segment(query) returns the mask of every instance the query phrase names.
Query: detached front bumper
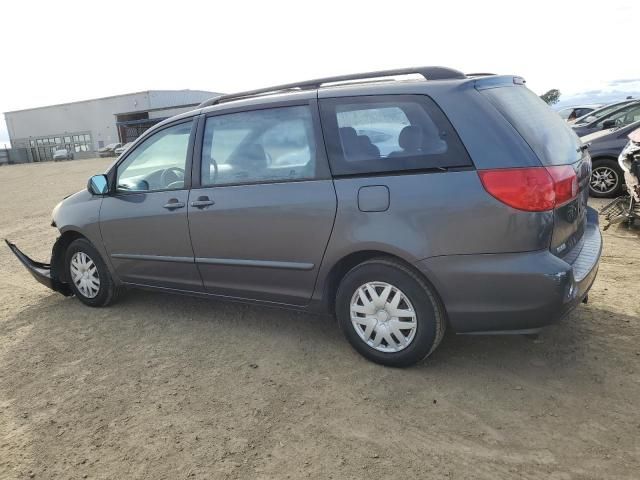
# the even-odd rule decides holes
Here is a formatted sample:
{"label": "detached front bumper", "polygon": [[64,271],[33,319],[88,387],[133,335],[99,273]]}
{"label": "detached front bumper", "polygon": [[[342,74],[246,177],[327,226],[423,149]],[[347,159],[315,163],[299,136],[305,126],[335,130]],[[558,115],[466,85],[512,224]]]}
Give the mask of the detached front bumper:
{"label": "detached front bumper", "polygon": [[[68,284],[61,281],[50,264],[43,263],[35,261],[26,255],[14,244],[5,239],[5,242],[18,259],[38,282],[53,290],[58,292],[66,296],[72,296],[73,294]],[[57,241],[53,248],[53,253],[52,258],[55,258],[55,254],[58,243]]]}

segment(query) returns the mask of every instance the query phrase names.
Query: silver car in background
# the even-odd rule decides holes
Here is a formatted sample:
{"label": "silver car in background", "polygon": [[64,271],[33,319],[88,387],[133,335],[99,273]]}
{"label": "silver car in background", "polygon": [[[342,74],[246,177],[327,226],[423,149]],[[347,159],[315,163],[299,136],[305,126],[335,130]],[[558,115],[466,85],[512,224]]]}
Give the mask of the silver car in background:
{"label": "silver car in background", "polygon": [[70,160],[74,159],[74,155],[72,151],[69,149],[64,148],[66,149],[59,149],[54,152],[53,156],[53,160],[55,161]]}
{"label": "silver car in background", "polygon": [[114,152],[116,157],[118,157],[135,142],[129,142],[119,147],[115,148]]}

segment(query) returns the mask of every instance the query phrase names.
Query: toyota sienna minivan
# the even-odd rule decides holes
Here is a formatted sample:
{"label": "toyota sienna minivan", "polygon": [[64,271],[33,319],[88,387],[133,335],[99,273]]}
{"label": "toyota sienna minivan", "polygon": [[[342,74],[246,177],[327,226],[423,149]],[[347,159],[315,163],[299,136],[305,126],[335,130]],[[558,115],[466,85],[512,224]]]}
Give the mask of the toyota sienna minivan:
{"label": "toyota sienna minivan", "polygon": [[9,241],[8,245],[39,282],[95,308],[110,305],[124,288],[135,287],[334,314],[349,343],[366,358],[389,366],[406,366],[422,360],[437,348],[447,328],[463,334],[527,334],[558,320],[586,299],[597,272],[602,243],[595,211],[587,206],[591,165],[588,151],[566,123],[515,76],[467,75],[447,67],[426,67],[334,77],[221,96],[205,102],[194,110],[163,121],[146,132],[103,174],[90,178],[87,188],[63,200],[53,211],[53,224],[60,232],[49,264],[34,262]]}

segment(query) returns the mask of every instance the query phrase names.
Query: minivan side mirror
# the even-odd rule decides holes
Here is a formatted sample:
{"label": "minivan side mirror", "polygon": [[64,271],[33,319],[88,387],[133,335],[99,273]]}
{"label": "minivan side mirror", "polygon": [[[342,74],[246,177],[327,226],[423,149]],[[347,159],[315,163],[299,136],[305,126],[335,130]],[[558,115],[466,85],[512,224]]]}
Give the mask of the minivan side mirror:
{"label": "minivan side mirror", "polygon": [[608,119],[610,120],[605,120],[602,125],[602,129],[608,129],[612,128],[616,126],[616,121],[613,119]]}
{"label": "minivan side mirror", "polygon": [[107,194],[109,190],[108,181],[106,175],[94,175],[89,179],[87,187],[88,191],[94,195],[102,195]]}

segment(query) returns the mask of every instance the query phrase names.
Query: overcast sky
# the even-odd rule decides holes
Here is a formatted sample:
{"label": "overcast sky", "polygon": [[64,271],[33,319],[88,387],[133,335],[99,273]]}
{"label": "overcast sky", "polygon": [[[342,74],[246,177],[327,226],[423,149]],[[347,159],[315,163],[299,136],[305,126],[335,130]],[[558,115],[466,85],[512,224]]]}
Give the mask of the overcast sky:
{"label": "overcast sky", "polygon": [[[620,85],[619,80],[640,79],[640,62],[635,54],[640,8],[640,0],[582,0],[405,2],[398,0],[381,2],[331,1],[205,1],[153,2],[109,0],[101,1],[7,1],[0,3],[0,112],[150,89],[197,89],[228,92],[335,74],[421,65],[446,65],[468,72],[479,71],[517,74],[526,78],[528,86],[539,94],[554,87],[566,95]],[[0,118],[0,145],[8,139],[4,119]]]}

